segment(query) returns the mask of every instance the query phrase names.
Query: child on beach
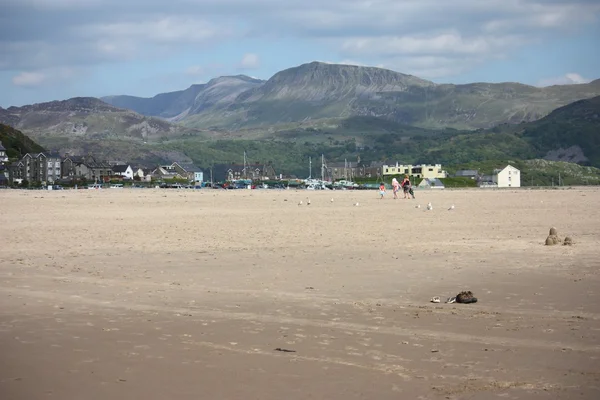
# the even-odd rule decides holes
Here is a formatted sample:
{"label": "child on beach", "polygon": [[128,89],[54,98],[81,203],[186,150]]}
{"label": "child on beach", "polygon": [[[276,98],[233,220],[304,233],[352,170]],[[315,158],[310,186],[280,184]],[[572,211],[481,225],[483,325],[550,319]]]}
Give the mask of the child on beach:
{"label": "child on beach", "polygon": [[380,198],[381,199],[383,199],[385,194],[385,184],[383,183],[381,183],[379,188]]}
{"label": "child on beach", "polygon": [[395,199],[397,199],[398,198],[397,193],[399,189],[400,185],[396,178],[395,177],[392,179],[393,197]]}

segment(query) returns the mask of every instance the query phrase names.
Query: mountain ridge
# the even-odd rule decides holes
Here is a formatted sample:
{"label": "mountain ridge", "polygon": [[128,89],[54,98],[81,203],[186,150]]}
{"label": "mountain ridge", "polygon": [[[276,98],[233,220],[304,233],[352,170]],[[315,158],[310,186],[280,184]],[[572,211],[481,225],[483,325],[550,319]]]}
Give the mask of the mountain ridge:
{"label": "mountain ridge", "polygon": [[[192,85],[186,89],[172,92],[160,93],[152,97],[139,97],[127,95],[116,95],[101,97],[100,100],[112,105],[128,109],[146,116],[160,117],[168,120],[177,121],[187,116],[190,111],[195,112],[204,108],[208,105],[213,105],[231,100],[241,92],[255,85],[262,84],[262,80],[243,75],[231,75],[212,78],[206,83]],[[226,86],[230,89],[223,90],[222,86]]]}
{"label": "mountain ridge", "polygon": [[528,122],[541,118],[554,109],[576,100],[600,95],[600,79],[584,84],[558,85],[541,88],[516,82],[491,83],[479,82],[463,84],[435,83],[410,75],[382,68],[317,62],[311,62],[279,71],[266,81],[256,80],[246,87],[224,88],[215,95],[207,90],[208,86],[198,87],[195,102],[188,101],[187,107],[178,106],[179,115],[174,112],[158,115],[192,128],[236,130],[251,128],[266,128],[276,124],[297,123],[332,118],[345,118],[351,116],[375,116],[406,124],[435,129],[450,127],[458,129],[470,129],[489,128],[505,122],[512,123]]}

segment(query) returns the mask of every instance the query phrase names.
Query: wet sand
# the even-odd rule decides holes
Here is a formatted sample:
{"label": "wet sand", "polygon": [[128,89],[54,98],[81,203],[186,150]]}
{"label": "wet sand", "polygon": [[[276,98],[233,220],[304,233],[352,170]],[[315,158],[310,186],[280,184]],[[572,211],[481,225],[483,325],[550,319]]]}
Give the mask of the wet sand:
{"label": "wet sand", "polygon": [[[464,399],[600,399],[600,189],[574,189],[568,190],[478,190],[417,192],[417,200],[378,199],[377,191],[159,190],[0,191],[0,396],[3,400],[40,399]],[[575,240],[574,246],[543,246],[551,225]],[[471,290],[479,300],[476,304],[443,304],[443,300],[463,290]],[[431,296],[441,296],[442,304],[429,303]],[[424,210],[430,200],[434,210]]]}

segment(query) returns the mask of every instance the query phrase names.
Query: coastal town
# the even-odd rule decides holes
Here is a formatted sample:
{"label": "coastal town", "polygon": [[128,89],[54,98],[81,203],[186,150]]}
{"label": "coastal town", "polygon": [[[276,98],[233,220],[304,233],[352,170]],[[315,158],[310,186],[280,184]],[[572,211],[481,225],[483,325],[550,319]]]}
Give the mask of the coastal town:
{"label": "coastal town", "polygon": [[[359,161],[327,162],[321,156],[321,167],[314,178],[312,172],[312,161],[306,177],[278,174],[272,164],[248,163],[244,157],[244,163],[216,164],[208,169],[201,169],[192,163],[174,162],[167,164],[159,164],[151,168],[133,165],[124,161],[100,159],[91,154],[83,156],[62,156],[55,152],[26,153],[20,159],[10,160],[0,142],[0,186],[35,187],[57,186],[92,185],[99,187],[110,184],[122,185],[127,183],[145,185],[160,184],[164,186],[173,185],[199,188],[205,186],[214,186],[216,182],[220,187],[237,188],[259,185],[266,188],[270,186],[281,187],[281,183],[285,181],[286,186],[302,186],[312,189],[342,188],[347,189],[376,189],[378,182],[388,182],[392,177],[409,176],[418,188],[441,189],[445,187],[443,180],[450,177],[441,164],[420,164],[416,165],[378,162],[363,163]],[[472,180],[480,187],[515,188],[520,187],[520,170],[507,164],[504,169],[496,169],[487,174],[482,174],[476,170],[458,170],[453,176]],[[357,184],[355,180],[372,183]]]}

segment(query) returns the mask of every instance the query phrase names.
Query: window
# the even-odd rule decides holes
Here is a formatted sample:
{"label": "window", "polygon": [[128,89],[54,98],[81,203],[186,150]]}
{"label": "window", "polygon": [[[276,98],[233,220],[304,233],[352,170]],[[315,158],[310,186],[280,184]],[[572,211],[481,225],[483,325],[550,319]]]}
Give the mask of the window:
{"label": "window", "polygon": [[431,168],[427,169],[431,172],[433,172],[433,168]]}
{"label": "window", "polygon": [[52,162],[48,162],[48,166],[50,169],[53,165],[53,163]]}
{"label": "window", "polygon": [[386,173],[390,172],[389,171],[388,167],[387,169],[386,167]]}
{"label": "window", "polygon": [[55,167],[58,168],[62,165],[61,164],[60,161],[56,161],[55,163]]}

